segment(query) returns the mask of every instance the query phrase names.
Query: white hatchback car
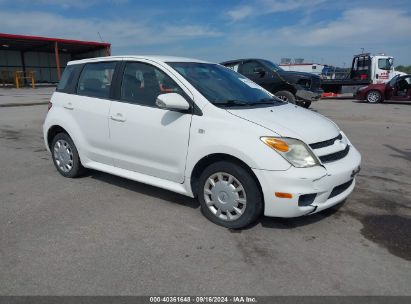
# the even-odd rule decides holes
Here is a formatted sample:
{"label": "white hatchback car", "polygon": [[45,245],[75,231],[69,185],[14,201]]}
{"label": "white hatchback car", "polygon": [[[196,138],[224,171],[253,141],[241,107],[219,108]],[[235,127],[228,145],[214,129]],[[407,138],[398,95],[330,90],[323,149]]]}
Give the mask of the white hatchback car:
{"label": "white hatchback car", "polygon": [[240,74],[220,65],[187,58],[148,56],[120,56],[89,59],[69,62],[49,105],[49,111],[43,126],[45,143],[51,154],[56,168],[65,177],[78,177],[86,167],[156,186],[192,197],[198,197],[204,215],[213,222],[229,228],[239,228],[249,225],[261,215],[280,217],[294,217],[315,213],[342,202],[353,190],[361,159],[360,155],[341,130],[330,120],[314,112],[282,101]]}

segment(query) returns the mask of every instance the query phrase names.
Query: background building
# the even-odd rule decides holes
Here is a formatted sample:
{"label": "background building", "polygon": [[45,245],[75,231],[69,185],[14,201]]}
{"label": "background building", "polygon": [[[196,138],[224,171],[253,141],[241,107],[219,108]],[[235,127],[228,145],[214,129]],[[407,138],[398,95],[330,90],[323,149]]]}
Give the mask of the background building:
{"label": "background building", "polygon": [[36,83],[57,83],[68,61],[73,60],[93,57],[108,56],[111,54],[111,44],[107,43],[93,42],[53,38],[7,34],[0,33],[0,82],[10,83],[14,83],[14,78],[17,71],[21,71],[26,76],[30,73],[34,73]]}

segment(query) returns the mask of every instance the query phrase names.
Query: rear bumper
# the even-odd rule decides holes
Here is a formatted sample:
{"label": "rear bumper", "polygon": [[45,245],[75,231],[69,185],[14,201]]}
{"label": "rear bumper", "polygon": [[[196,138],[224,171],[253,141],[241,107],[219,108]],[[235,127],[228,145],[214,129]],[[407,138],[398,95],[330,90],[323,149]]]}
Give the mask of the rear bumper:
{"label": "rear bumper", "polygon": [[[346,157],[338,161],[327,164],[324,167],[320,166],[309,168],[298,168],[292,167],[285,171],[253,170],[260,182],[263,192],[265,203],[264,213],[266,216],[281,217],[296,217],[318,212],[331,207],[345,200],[349,194],[353,191],[355,184],[355,174],[358,172],[361,161],[361,157],[358,151],[353,146]],[[276,192],[292,193],[292,198],[279,198],[275,196]],[[313,200],[308,203],[303,204],[301,196],[312,194]]]}

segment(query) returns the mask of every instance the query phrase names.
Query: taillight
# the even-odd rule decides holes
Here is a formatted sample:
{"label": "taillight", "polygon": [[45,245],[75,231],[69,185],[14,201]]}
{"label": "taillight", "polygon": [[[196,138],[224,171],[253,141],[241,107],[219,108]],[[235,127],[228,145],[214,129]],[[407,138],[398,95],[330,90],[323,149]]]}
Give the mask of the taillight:
{"label": "taillight", "polygon": [[52,103],[53,102],[49,101],[48,106],[48,112],[52,107]]}

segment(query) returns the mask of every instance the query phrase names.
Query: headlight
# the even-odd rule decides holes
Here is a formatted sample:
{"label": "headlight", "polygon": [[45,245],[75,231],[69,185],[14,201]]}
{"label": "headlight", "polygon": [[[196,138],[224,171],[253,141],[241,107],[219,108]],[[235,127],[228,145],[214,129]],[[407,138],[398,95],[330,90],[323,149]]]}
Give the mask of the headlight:
{"label": "headlight", "polygon": [[290,138],[265,137],[261,137],[261,140],[268,146],[276,151],[289,162],[295,167],[301,168],[306,167],[310,167],[315,166],[320,164],[317,158],[306,144],[299,140]]}

